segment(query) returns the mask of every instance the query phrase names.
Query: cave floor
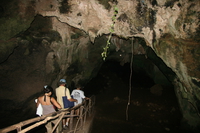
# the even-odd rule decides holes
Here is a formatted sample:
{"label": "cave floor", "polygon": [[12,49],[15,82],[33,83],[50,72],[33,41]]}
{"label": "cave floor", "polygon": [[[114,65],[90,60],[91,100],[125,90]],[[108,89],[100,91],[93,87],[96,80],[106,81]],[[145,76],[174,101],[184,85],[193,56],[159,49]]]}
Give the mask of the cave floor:
{"label": "cave floor", "polygon": [[[91,133],[166,133],[168,132],[173,133],[182,132],[180,126],[181,114],[178,105],[177,100],[174,93],[173,88],[165,87],[162,92],[162,96],[156,96],[150,92],[150,88],[146,87],[135,85],[136,84],[142,81],[136,81],[132,83],[130,99],[130,104],[127,109],[130,85],[124,82],[124,79],[114,74],[109,75],[107,72],[106,76],[109,77],[106,81],[106,87],[102,90],[96,95],[96,107],[95,105],[96,114],[94,118],[93,125]],[[97,88],[101,81],[99,78],[96,82],[100,82],[99,83],[95,83]]]}

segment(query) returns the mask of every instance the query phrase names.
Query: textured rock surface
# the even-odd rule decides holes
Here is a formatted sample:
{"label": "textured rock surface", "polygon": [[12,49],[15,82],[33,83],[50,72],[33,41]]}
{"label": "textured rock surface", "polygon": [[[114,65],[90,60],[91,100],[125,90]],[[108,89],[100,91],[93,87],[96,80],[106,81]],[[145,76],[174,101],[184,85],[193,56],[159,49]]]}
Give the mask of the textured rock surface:
{"label": "textured rock surface", "polygon": [[[183,122],[190,126],[195,130],[199,130],[200,121],[199,117],[200,107],[200,79],[199,60],[200,56],[199,33],[199,8],[200,4],[199,0],[124,0],[61,0],[23,0],[0,2],[0,10],[1,14],[0,19],[1,24],[0,28],[2,31],[0,35],[1,46],[0,47],[0,55],[1,91],[0,95],[1,99],[14,99],[18,102],[27,102],[36,95],[36,94],[44,84],[51,84],[54,88],[59,78],[66,78],[69,85],[79,82],[86,83],[93,77],[94,77],[101,66],[103,62],[100,54],[105,46],[108,39],[105,35],[109,34],[114,14],[114,5],[118,8],[117,18],[114,25],[114,35],[111,40],[110,52],[107,59],[111,59],[118,60],[122,65],[131,60],[132,46],[134,49],[133,54],[141,54],[150,59],[175,87],[175,91],[183,114]],[[155,78],[157,69],[150,67],[154,74],[149,72],[151,76]],[[34,83],[34,87],[29,85]]]}

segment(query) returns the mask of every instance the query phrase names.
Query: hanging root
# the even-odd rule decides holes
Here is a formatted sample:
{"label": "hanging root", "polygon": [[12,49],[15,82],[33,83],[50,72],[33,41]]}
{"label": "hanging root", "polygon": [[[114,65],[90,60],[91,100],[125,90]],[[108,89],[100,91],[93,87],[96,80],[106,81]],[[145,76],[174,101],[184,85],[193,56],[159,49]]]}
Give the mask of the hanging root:
{"label": "hanging root", "polygon": [[131,85],[132,81],[131,83],[132,79],[132,71],[133,57],[133,49],[134,51],[133,46],[133,36],[132,39],[131,43],[132,47],[132,55],[130,63],[131,61],[130,66],[131,73],[130,71],[129,85],[129,90],[128,101],[126,111],[126,120],[128,120],[128,108],[130,104],[131,98],[131,91],[132,83]]}

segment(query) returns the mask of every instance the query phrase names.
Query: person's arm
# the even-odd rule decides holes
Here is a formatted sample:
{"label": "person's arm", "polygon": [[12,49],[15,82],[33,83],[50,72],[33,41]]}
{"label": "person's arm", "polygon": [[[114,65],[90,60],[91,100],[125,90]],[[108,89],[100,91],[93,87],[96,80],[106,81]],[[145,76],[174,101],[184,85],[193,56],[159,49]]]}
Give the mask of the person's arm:
{"label": "person's arm", "polygon": [[53,104],[54,105],[59,109],[61,109],[62,108],[60,104],[59,104],[52,96],[51,101]]}
{"label": "person's arm", "polygon": [[72,98],[71,98],[69,89],[67,88],[66,87],[67,91],[66,89],[66,95],[69,101],[72,102],[77,102],[77,100]]}
{"label": "person's arm", "polygon": [[70,102],[78,102],[76,101],[78,100],[72,98],[68,99]]}
{"label": "person's arm", "polygon": [[88,100],[91,98],[86,97],[83,99]]}

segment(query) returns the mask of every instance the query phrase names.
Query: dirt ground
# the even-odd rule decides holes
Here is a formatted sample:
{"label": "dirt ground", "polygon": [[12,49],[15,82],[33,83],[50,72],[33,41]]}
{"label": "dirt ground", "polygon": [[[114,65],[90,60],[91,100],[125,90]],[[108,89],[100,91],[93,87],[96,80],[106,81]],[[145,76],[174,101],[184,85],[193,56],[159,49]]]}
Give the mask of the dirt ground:
{"label": "dirt ground", "polygon": [[[99,92],[96,92],[96,112],[91,133],[172,133],[183,132],[180,128],[181,113],[180,112],[175,94],[172,86],[168,87],[162,87],[162,93],[159,95],[152,94],[149,87],[155,85],[149,78],[144,75],[137,75],[137,79],[133,74],[131,85],[129,83],[129,78],[128,73],[122,73],[120,74],[115,71],[103,71],[94,79],[93,79],[88,87],[97,89],[97,91],[99,87]],[[130,104],[127,106],[129,99],[129,93],[130,95]]]}

